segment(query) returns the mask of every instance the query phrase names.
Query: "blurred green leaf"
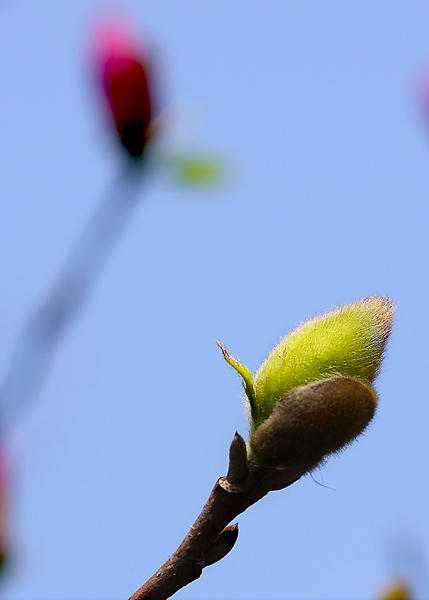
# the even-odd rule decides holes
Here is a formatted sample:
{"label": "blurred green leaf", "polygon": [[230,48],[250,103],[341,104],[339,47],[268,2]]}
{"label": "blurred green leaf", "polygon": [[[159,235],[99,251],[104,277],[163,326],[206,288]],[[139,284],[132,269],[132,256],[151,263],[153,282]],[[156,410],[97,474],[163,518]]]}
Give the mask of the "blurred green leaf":
{"label": "blurred green leaf", "polygon": [[179,183],[205,187],[214,187],[223,183],[225,179],[225,165],[219,158],[206,156],[190,155],[192,156],[181,156],[172,158],[172,166],[175,178]]}

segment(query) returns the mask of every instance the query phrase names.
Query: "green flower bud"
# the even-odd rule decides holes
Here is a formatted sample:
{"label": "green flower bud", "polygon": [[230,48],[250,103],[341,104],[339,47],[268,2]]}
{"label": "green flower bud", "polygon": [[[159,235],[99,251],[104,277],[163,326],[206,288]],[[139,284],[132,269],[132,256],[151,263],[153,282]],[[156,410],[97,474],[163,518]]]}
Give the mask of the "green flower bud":
{"label": "green flower bud", "polygon": [[262,465],[278,467],[308,463],[308,468],[313,468],[327,455],[338,450],[351,441],[364,430],[375,413],[377,397],[371,385],[379,372],[386,343],[392,327],[394,309],[390,299],[373,296],[326,312],[311,319],[292,331],[278,343],[253,377],[250,371],[237,360],[231,357],[223,346],[219,344],[226,360],[243,377],[251,422],[250,455]]}

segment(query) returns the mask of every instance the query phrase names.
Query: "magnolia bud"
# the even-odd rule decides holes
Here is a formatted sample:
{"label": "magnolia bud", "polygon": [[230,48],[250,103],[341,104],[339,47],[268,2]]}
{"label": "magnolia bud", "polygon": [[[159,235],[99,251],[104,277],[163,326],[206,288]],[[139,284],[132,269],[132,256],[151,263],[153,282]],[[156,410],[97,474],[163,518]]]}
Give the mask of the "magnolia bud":
{"label": "magnolia bud", "polygon": [[249,442],[250,460],[264,466],[279,467],[293,466],[308,470],[320,463],[324,457],[337,451],[349,443],[365,429],[375,413],[377,397],[371,386],[380,369],[386,343],[392,327],[394,308],[389,299],[373,296],[327,312],[306,322],[291,332],[274,348],[253,377],[250,371],[236,359],[232,358],[223,345],[219,344],[226,360],[243,377],[251,424],[251,436]]}
{"label": "magnolia bud", "polygon": [[146,53],[142,50],[142,46],[132,28],[125,20],[116,18],[114,23],[107,23],[99,29],[96,39],[95,48],[102,77],[103,85],[117,132],[123,145],[132,157],[140,157],[149,138],[152,113],[152,104],[148,82],[148,70]]}

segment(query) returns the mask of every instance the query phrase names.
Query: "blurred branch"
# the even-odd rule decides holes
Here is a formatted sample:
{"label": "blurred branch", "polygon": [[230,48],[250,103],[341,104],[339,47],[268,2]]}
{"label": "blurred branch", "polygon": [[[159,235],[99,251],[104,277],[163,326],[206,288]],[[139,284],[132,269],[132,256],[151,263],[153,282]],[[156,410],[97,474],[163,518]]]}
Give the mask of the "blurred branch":
{"label": "blurred branch", "polygon": [[236,433],[230,448],[230,461],[228,475],[219,479],[216,483],[205,506],[179,547],[164,564],[143,586],[132,595],[128,600],[166,600],[179,590],[200,577],[204,568],[222,559],[233,547],[238,535],[238,525],[227,526],[230,522],[269,492],[289,486],[305,473],[302,468],[276,469],[258,466],[247,460],[246,446],[243,438]]}
{"label": "blurred branch", "polygon": [[29,401],[34,400],[44,380],[56,347],[62,336],[78,314],[91,292],[114,247],[132,216],[139,198],[144,167],[143,163],[135,161],[127,161],[126,167],[114,183],[106,196],[93,214],[71,251],[54,284],[35,312],[29,319],[20,336],[6,376],[0,388],[0,413],[3,426],[10,426]]}

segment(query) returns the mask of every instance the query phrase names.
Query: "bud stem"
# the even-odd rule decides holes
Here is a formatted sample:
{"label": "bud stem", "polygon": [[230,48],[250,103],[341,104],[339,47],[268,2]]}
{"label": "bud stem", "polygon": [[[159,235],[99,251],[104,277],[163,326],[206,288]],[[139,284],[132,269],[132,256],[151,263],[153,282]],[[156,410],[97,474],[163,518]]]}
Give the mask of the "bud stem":
{"label": "bud stem", "polygon": [[75,319],[91,292],[116,243],[120,238],[132,216],[140,197],[142,178],[145,172],[145,164],[128,163],[93,214],[78,238],[47,295],[28,320],[19,339],[5,378],[0,386],[1,426],[10,427],[26,405],[33,400],[39,391],[58,343],[71,323]]}

